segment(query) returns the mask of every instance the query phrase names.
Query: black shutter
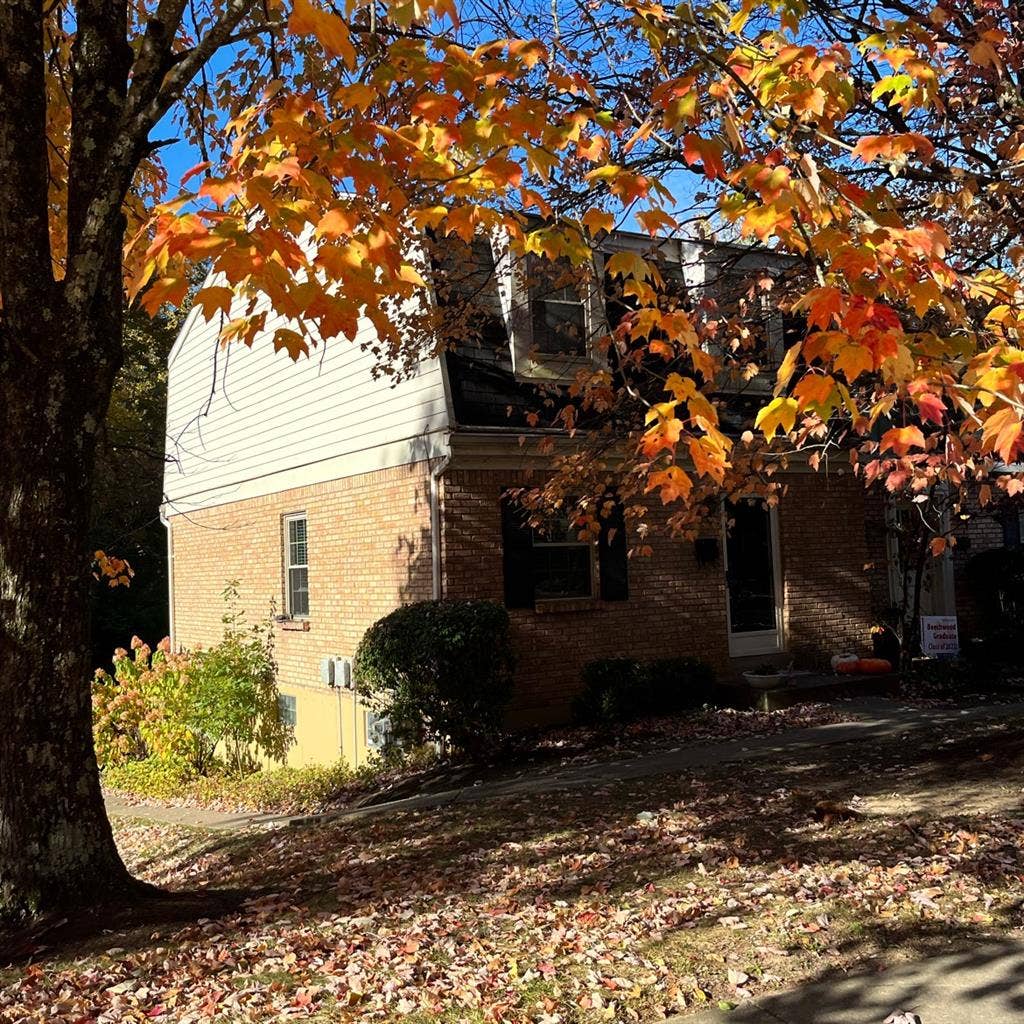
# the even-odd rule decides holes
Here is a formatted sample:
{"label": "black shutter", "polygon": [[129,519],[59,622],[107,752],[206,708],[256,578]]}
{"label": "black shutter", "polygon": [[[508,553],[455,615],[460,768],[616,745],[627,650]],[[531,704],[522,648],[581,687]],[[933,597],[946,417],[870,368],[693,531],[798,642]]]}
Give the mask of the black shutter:
{"label": "black shutter", "polygon": [[622,601],[628,599],[628,546],[622,504],[616,501],[613,509],[608,517],[602,520],[598,546],[601,599],[607,601]]}
{"label": "black shutter", "polygon": [[503,550],[504,598],[506,608],[534,608],[533,550],[533,537],[531,528],[526,524],[524,510],[513,500],[503,496],[501,502]]}

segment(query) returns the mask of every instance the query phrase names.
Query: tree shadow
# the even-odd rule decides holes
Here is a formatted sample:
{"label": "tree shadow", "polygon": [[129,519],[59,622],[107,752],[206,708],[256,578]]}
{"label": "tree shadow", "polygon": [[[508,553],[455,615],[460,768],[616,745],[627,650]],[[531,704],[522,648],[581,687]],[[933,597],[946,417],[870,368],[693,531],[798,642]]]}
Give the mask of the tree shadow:
{"label": "tree shadow", "polygon": [[966,1024],[970,1022],[1008,1022],[1024,1016],[1024,943],[1008,939],[981,941],[951,949],[949,940],[922,943],[920,935],[912,931],[885,935],[887,941],[915,954],[915,959],[881,969],[841,972],[827,969],[814,980],[790,991],[766,996],[722,1018],[733,1024],[881,1024],[895,1009],[919,1013],[923,1024]]}
{"label": "tree shadow", "polygon": [[[845,751],[804,750],[776,761],[727,765],[640,779],[357,820],[336,820],[315,826],[215,836],[171,849],[196,864],[187,882],[203,890],[247,893],[249,899],[225,910],[224,928],[255,935],[271,919],[275,929],[312,929],[340,918],[372,918],[400,930],[447,900],[466,905],[469,921],[506,917],[542,907],[557,915],[595,907],[609,913],[642,900],[678,901],[682,910],[659,929],[684,942],[719,923],[713,903],[687,895],[694,886],[727,893],[735,878],[764,877],[780,900],[789,900],[788,864],[820,866],[823,873],[850,862],[870,863],[882,871],[907,858],[932,856],[933,837],[883,815],[828,825],[814,820],[814,799],[821,793],[840,798],[883,792],[913,771],[922,786],[949,787],[972,771],[983,736],[950,749],[937,735],[930,744],[853,744]],[[869,905],[849,904],[857,925],[834,938],[844,965],[872,962],[881,949],[918,957],[948,954],[951,943],[977,943],[1020,923],[1019,908],[1004,898],[986,920],[879,920]],[[988,815],[963,813],[943,815],[940,832],[979,836],[956,854],[955,872],[1009,894],[1017,891],[1024,868],[1024,849],[987,830]],[[167,921],[141,923],[114,919],[102,922],[106,935],[88,944],[81,935],[47,936],[48,948],[31,954],[39,960],[114,946],[128,954],[157,945],[202,946],[205,934],[202,925]],[[957,951],[947,973],[972,978],[988,964],[990,980],[977,985],[977,999],[1001,999],[1004,1013],[1021,1010],[1023,976],[1010,972],[1016,947],[1008,941],[995,943],[995,952]],[[839,986],[835,1006],[859,998],[860,1016],[834,1019],[869,1024],[874,1011],[871,976],[847,982],[827,969],[817,979]],[[131,865],[152,875],[165,868],[167,853],[146,852]],[[906,1000],[918,998],[926,985],[908,976]],[[1012,748],[1003,732],[994,740]],[[888,776],[878,766],[898,766]]]}

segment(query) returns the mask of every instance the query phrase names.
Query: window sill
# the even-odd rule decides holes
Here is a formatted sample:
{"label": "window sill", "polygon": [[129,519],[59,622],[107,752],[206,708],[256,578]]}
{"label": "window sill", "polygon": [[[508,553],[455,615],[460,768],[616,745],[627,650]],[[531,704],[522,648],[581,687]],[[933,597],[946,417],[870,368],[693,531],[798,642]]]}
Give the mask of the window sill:
{"label": "window sill", "polygon": [[277,620],[277,624],[282,631],[289,631],[306,632],[310,631],[310,619],[301,619],[285,618]]}
{"label": "window sill", "polygon": [[544,614],[568,612],[579,612],[595,610],[603,606],[601,600],[597,597],[582,597],[578,598],[556,598],[536,600],[534,610],[537,614]]}
{"label": "window sill", "polygon": [[514,373],[516,379],[522,382],[543,382],[568,384],[574,382],[580,371],[594,371],[597,367],[597,362],[591,356],[551,355],[542,355],[538,358],[527,358],[518,360]]}

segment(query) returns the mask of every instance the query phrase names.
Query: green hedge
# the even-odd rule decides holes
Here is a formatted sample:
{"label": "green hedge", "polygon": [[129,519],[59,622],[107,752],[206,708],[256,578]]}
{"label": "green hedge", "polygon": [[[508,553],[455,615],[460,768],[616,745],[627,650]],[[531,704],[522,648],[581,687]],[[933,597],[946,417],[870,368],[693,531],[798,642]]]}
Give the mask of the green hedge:
{"label": "green hedge", "polygon": [[645,662],[627,658],[600,659],[585,663],[582,672],[583,687],[574,704],[574,716],[578,722],[593,724],[623,723],[647,716],[676,714],[708,704],[713,697],[715,676],[710,666],[694,658],[679,657],[658,659]]}
{"label": "green hedge", "polygon": [[503,606],[492,601],[424,601],[400,607],[368,628],[356,652],[355,671],[361,692],[390,719],[392,742],[401,748],[413,748],[427,741],[439,741],[478,759],[492,754],[511,695],[513,659],[509,637],[509,617]]}

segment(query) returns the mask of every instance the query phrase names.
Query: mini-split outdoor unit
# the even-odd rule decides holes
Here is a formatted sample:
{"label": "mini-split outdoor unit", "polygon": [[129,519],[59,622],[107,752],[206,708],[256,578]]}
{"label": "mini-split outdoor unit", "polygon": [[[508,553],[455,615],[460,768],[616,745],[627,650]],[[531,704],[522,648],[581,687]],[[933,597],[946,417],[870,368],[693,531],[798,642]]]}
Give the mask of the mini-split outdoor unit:
{"label": "mini-split outdoor unit", "polygon": [[352,658],[344,656],[321,658],[320,667],[320,673],[321,683],[326,686],[350,690],[353,689]]}

